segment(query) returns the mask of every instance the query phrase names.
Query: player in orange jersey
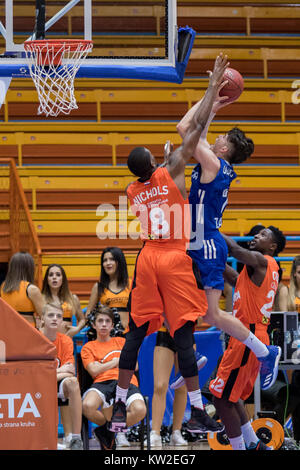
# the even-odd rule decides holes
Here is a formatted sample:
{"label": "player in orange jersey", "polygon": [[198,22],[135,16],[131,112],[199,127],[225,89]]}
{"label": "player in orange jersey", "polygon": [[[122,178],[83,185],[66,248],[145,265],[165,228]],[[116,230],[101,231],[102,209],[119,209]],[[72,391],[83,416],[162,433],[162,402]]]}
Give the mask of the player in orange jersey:
{"label": "player in orange jersey", "polygon": [[[267,331],[267,327],[270,321],[270,315],[278,285],[278,265],[273,257],[283,250],[285,245],[285,238],[281,231],[271,225],[258,233],[249,244],[249,250],[241,247],[229,237],[223,235],[227,244],[230,254],[246,265],[239,275],[233,268],[227,268],[225,275],[228,282],[235,287],[233,310],[232,315],[237,318],[265,344],[269,344],[269,337]],[[260,362],[252,351],[244,344],[231,336],[227,347],[218,368],[216,378],[210,382],[210,390],[214,397],[214,404],[221,419],[225,426],[226,432],[232,446],[233,450],[267,450],[267,446],[257,437],[250,423],[242,401],[248,398],[252,392],[254,384],[260,369]]]}
{"label": "player in orange jersey", "polygon": [[220,54],[216,59],[213,72],[210,76],[208,88],[204,96],[201,109],[196,113],[189,129],[182,142],[181,146],[171,153],[165,166],[157,168],[155,159],[149,150],[143,147],[135,148],[128,157],[128,168],[139,179],[127,187],[127,194],[133,211],[140,220],[144,245],[137,258],[134,277],[129,302],[130,322],[125,344],[120,357],[118,383],[110,430],[123,432],[126,428],[126,411],[125,404],[128,388],[135,366],[139,349],[145,336],[155,332],[165,323],[174,339],[177,350],[180,371],[185,380],[191,405],[191,417],[188,423],[188,429],[193,432],[219,432],[224,428],[208,416],[204,409],[199,385],[198,372],[193,346],[193,332],[194,324],[198,317],[205,314],[207,306],[204,294],[198,287],[191,257],[187,255],[186,250],[190,235],[190,212],[185,184],[185,167],[192,156],[211,111],[214,102],[220,89],[226,82],[221,83],[224,71],[228,65],[227,57]]}

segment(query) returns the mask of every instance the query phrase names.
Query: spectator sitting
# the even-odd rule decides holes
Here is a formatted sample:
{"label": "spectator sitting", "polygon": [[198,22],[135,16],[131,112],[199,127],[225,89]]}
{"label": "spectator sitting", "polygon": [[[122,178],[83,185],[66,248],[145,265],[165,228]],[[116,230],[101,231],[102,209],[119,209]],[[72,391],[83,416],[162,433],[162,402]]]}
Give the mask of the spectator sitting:
{"label": "spectator sitting", "polygon": [[68,400],[71,414],[72,424],[72,438],[70,444],[70,450],[83,450],[83,445],[81,438],[82,412],[82,403],[80,389],[78,381],[75,375],[75,365],[73,349],[73,342],[71,338],[66,335],[59,332],[59,328],[63,320],[63,313],[61,308],[50,304],[46,304],[43,309],[41,332],[56,346],[57,352],[57,363],[58,361],[57,374],[58,404],[61,406]]}
{"label": "spectator sitting", "polygon": [[[42,292],[45,302],[62,308],[63,312],[63,321],[60,327],[59,332],[63,333],[72,338],[74,336],[85,326],[85,318],[80,305],[78,297],[70,292],[67,277],[64,268],[58,264],[52,264],[47,267],[43,282]],[[77,320],[77,326],[72,326],[72,316],[75,315]]]}
{"label": "spectator sitting", "polygon": [[[119,371],[118,367],[120,354],[126,340],[121,337],[111,337],[110,335],[113,328],[114,316],[112,309],[106,306],[102,306],[95,310],[93,325],[97,334],[97,339],[93,341],[89,341],[82,347],[81,354],[83,365],[94,381],[93,385],[86,391],[83,397],[83,414],[91,421],[99,426],[95,429],[95,434],[100,444],[101,449],[106,450],[110,450],[116,448],[115,437],[115,433],[108,430],[107,425],[111,418],[112,410],[112,405],[115,395]],[[138,387],[137,378],[133,376],[129,389],[127,397],[127,425],[132,426],[140,421],[145,417],[146,411],[145,403]]]}
{"label": "spectator sitting", "polygon": [[12,256],[10,260],[6,277],[1,287],[0,292],[1,298],[6,302],[27,320],[32,325],[38,327],[40,318],[41,318],[44,301],[41,293],[39,289],[34,283],[34,273],[35,267],[33,258],[28,252],[17,252]]}
{"label": "spectator sitting", "polygon": [[117,247],[108,247],[103,250],[101,257],[101,272],[99,282],[95,283],[92,289],[86,313],[86,316],[99,304],[105,305],[111,308],[116,309],[120,317],[121,325],[122,330],[126,331],[128,324],[129,317],[127,307],[129,297],[128,270],[126,260],[123,251]]}

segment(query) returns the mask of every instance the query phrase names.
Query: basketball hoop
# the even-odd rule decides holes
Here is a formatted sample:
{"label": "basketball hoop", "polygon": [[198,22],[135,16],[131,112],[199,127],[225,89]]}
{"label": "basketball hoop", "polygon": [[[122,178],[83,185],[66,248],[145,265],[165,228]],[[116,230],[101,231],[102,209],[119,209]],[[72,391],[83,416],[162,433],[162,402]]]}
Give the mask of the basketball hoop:
{"label": "basketball hoop", "polygon": [[47,116],[56,116],[61,113],[68,114],[74,109],[78,109],[74,93],[74,79],[79,68],[89,52],[91,52],[93,46],[93,42],[88,40],[34,40],[24,42],[24,47],[29,68],[30,74],[35,84],[37,90],[40,103],[38,110],[38,115],[43,113]]}

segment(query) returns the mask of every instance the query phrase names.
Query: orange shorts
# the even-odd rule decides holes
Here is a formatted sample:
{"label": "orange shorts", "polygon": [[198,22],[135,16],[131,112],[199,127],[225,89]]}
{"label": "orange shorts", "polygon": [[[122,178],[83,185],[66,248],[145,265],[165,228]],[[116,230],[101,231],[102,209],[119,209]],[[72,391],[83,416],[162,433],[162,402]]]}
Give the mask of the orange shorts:
{"label": "orange shorts", "polygon": [[161,247],[152,247],[146,244],[141,250],[136,261],[135,271],[130,298],[130,315],[136,325],[140,326],[149,321],[148,335],[158,330],[165,321],[168,326],[171,336],[174,336],[174,332],[188,321],[195,322],[198,317],[206,315],[207,305],[205,292],[198,287],[193,268],[193,261],[184,250]]}
{"label": "orange shorts", "polygon": [[[213,395],[219,398],[225,398],[234,403],[240,399],[245,400],[251,395],[260,367],[260,363],[254,353],[242,343],[235,338],[231,337],[218,368],[216,378],[210,382],[209,389]],[[261,325],[256,325],[254,334],[265,344],[269,344],[269,337],[265,326]]]}

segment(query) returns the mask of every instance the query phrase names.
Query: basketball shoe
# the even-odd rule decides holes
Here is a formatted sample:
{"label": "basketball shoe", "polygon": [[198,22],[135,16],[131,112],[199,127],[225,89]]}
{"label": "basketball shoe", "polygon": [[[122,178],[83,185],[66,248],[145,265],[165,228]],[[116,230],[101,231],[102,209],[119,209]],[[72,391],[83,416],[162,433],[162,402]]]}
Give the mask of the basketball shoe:
{"label": "basketball shoe", "polygon": [[190,419],[187,423],[187,431],[194,433],[216,432],[218,433],[224,430],[224,426],[222,423],[218,422],[213,419],[207,414],[205,410],[191,406],[191,415]]}
{"label": "basketball shoe", "polygon": [[278,368],[279,360],[281,356],[281,348],[278,346],[271,346],[267,346],[270,353],[266,356],[258,358],[261,363],[260,372],[260,381],[262,390],[267,390],[273,385],[276,380],[278,373]]}
{"label": "basketball shoe", "polygon": [[119,433],[120,432],[126,432],[127,428],[126,421],[126,407],[125,403],[121,400],[120,399],[116,402],[114,402],[112,416],[111,420],[109,424],[109,429],[110,431]]}
{"label": "basketball shoe", "polygon": [[100,449],[103,450],[112,450],[116,449],[115,434],[115,433],[108,430],[106,422],[104,425],[96,427],[94,430],[95,437],[96,437],[100,445]]}

